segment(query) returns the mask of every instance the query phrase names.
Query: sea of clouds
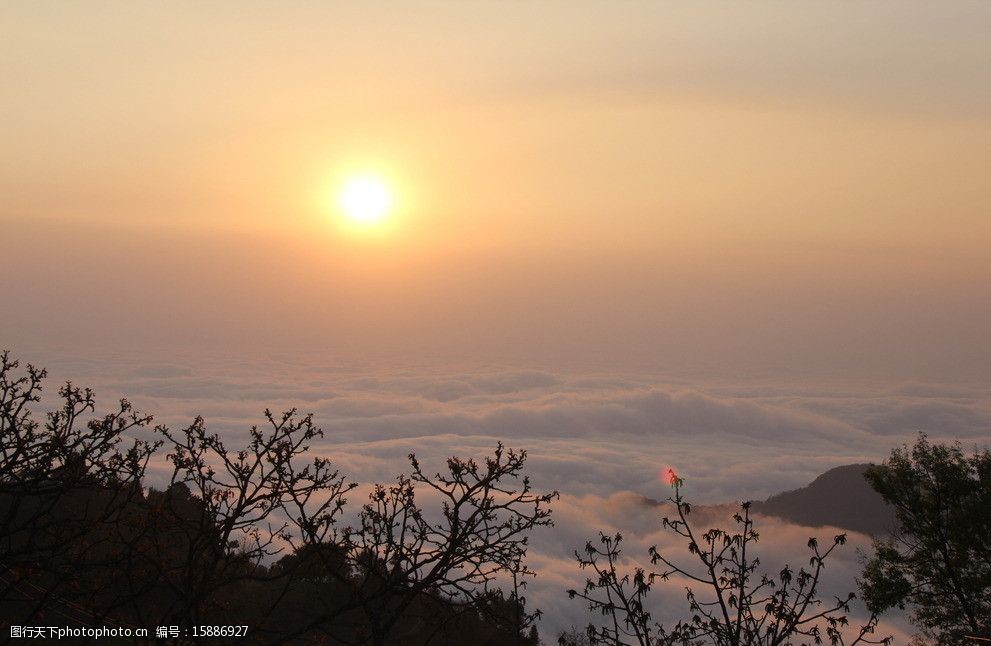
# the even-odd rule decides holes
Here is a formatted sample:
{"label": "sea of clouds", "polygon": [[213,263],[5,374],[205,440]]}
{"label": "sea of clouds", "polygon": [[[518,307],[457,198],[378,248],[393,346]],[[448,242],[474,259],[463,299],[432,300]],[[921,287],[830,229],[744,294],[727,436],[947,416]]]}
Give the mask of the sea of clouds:
{"label": "sea of clouds", "polygon": [[[235,448],[251,425],[263,422],[263,409],[311,411],[326,436],[312,448],[332,457],[341,471],[362,484],[390,481],[407,468],[407,454],[414,450],[427,469],[440,469],[449,455],[483,457],[499,442],[529,451],[528,469],[536,489],[562,492],[554,508],[555,527],[535,534],[529,563],[540,574],[529,586],[531,602],[546,612],[540,628],[546,636],[589,620],[580,602],[569,600],[563,590],[580,585],[584,575],[574,565],[573,551],[602,531],[623,531],[630,563],[646,563],[647,547],[655,544],[687,557],[681,545],[660,528],[658,503],[671,493],[660,477],[670,466],[686,479],[685,495],[695,502],[715,505],[711,524],[729,525],[732,501],[758,499],[804,485],[829,468],[848,463],[881,461],[893,447],[913,440],[921,430],[936,439],[959,439],[967,448],[991,443],[991,387],[987,384],[883,384],[798,380],[680,379],[668,376],[574,373],[494,367],[466,369],[394,368],[278,356],[268,359],[238,360],[204,355],[160,360],[124,355],[72,359],[42,352],[39,357],[20,357],[50,368],[49,390],[65,378],[95,388],[102,407],[125,395],[141,411],[154,414],[156,422],[178,428],[199,414]],[[812,534],[827,542],[841,529],[799,527],[770,517],[760,521],[762,551],[770,573],[785,563],[807,563],[806,541]],[[826,571],[829,591],[853,590],[859,551],[869,545],[867,537],[854,534]],[[675,617],[685,606],[684,593],[676,583],[657,590],[658,617]],[[884,627],[905,641],[905,620],[893,617]],[[151,481],[165,476],[157,467]]]}

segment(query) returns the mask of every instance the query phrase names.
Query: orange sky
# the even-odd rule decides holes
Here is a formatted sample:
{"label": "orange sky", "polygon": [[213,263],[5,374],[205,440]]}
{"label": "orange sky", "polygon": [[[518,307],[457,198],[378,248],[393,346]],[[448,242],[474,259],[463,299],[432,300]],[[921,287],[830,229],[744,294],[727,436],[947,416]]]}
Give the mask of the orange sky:
{"label": "orange sky", "polygon": [[[672,5],[609,2],[340,4],[323,2],[170,4],[13,2],[0,8],[0,235],[6,242],[0,345],[175,345],[232,343],[517,363],[606,362],[622,366],[764,365],[834,372],[863,371],[972,379],[987,377],[990,319],[991,82],[991,5],[984,3],[729,3]],[[343,176],[372,170],[392,183],[397,206],[388,228],[374,235],[341,227],[331,197]]]}

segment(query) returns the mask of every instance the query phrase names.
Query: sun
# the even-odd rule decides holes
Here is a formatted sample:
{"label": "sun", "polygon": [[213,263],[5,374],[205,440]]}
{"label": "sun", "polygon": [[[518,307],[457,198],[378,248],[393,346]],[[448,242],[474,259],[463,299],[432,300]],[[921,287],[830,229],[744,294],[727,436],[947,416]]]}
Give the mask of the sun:
{"label": "sun", "polygon": [[387,218],[393,206],[393,194],[388,184],[379,177],[366,175],[352,177],[343,184],[338,197],[338,203],[341,210],[348,220],[355,224],[366,226],[378,224]]}

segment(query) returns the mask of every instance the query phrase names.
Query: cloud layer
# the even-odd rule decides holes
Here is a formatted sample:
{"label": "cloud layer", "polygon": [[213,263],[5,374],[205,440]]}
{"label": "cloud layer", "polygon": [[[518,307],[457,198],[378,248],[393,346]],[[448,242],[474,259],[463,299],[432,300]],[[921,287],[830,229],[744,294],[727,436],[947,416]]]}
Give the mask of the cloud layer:
{"label": "cloud layer", "polygon": [[[429,468],[451,454],[482,456],[499,443],[528,450],[530,472],[537,488],[559,490],[563,496],[555,508],[556,527],[535,537],[531,558],[540,575],[530,586],[531,598],[547,613],[543,628],[547,634],[588,621],[580,603],[568,600],[562,591],[582,581],[571,554],[600,530],[624,532],[630,557],[644,558],[651,543],[680,550],[659,527],[659,510],[648,501],[668,496],[659,476],[670,465],[687,479],[686,493],[694,502],[715,503],[758,498],[806,484],[828,468],[854,462],[881,461],[894,445],[911,441],[919,431],[973,445],[991,442],[991,391],[985,384],[794,384],[763,381],[688,381],[661,376],[558,373],[501,368],[466,370],[393,370],[301,360],[235,361],[207,357],[177,358],[159,362],[122,356],[98,361],[58,359],[48,360],[54,382],[67,378],[95,387],[104,404],[125,395],[159,422],[177,427],[202,414],[210,427],[235,446],[265,407],[312,412],[327,435],[314,449],[333,457],[343,471],[363,483],[390,480],[406,468],[406,455],[413,450]],[[813,534],[827,540],[840,530],[803,528],[766,518],[762,521],[763,550],[768,565],[805,562],[805,541]],[[827,584],[836,593],[852,589],[857,568],[856,549],[867,545],[867,537],[855,536],[828,571]],[[658,591],[658,616],[671,619],[684,607],[684,594],[675,587]],[[902,631],[900,619],[885,628]]]}

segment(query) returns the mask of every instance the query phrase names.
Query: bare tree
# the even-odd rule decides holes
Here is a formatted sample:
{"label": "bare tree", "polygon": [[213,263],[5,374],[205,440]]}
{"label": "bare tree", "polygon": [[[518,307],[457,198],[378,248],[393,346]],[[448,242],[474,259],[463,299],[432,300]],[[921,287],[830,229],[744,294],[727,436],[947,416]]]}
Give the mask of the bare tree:
{"label": "bare tree", "polygon": [[[828,548],[822,551],[816,538],[809,539],[809,567],[796,570],[786,565],[775,577],[760,571],[760,560],[753,552],[759,537],[750,514],[750,504],[745,502],[733,516],[736,531],[713,528],[703,532],[689,522],[691,507],[682,496],[683,480],[672,475],[673,496],[668,499],[674,506],[678,516],[662,518],[662,526],[684,539],[696,563],[682,566],[653,546],[649,551],[652,564],[663,566],[657,573],[637,568],[632,576],[618,574],[621,536],[600,536],[601,548],[588,544],[584,555],[575,554],[581,567],[595,572],[582,591],[570,590],[569,595],[585,600],[591,610],[598,611],[607,619],[604,625],[590,625],[588,635],[593,644],[713,644],[719,646],[782,646],[800,642],[829,643],[835,646],[847,644],[847,616],[854,593],[841,597],[823,598],[820,593],[821,576],[831,553],[846,542],[846,535],[836,535]],[[676,575],[689,581],[686,591],[690,619],[681,620],[670,631],[653,621],[646,607],[646,598],[656,580],[667,580]],[[849,644],[889,644],[890,637],[873,639],[878,617],[874,616],[854,634]]]}
{"label": "bare tree", "polygon": [[[558,493],[534,493],[528,477],[522,474],[527,452],[507,450],[499,443],[493,455],[480,464],[471,459],[449,458],[446,472],[426,475],[415,455],[410,453],[411,475],[399,477],[393,486],[376,485],[361,513],[360,524],[347,532],[347,543],[352,547],[360,582],[358,588],[364,597],[361,607],[368,621],[370,643],[383,644],[413,604],[428,593],[478,610],[484,606],[493,585],[506,578],[517,583],[513,596],[521,608],[518,585],[522,578],[533,574],[524,563],[531,529],[552,524],[549,505]],[[433,520],[417,499],[418,488],[441,500],[439,513]],[[529,624],[520,619],[517,632]],[[389,591],[385,598],[378,592]]]}
{"label": "bare tree", "polygon": [[114,412],[82,422],[82,418],[96,409],[93,392],[67,383],[57,391],[61,406],[47,413],[43,424],[33,417],[33,409],[40,404],[46,371],[28,365],[23,372],[6,351],[0,354],[0,606],[16,606],[26,621],[44,612],[57,615],[71,611],[87,623],[112,623],[107,615],[114,607],[102,585],[95,584],[93,573],[106,571],[113,560],[112,529],[141,494],[141,480],[156,445],[127,435],[150,424],[152,418],[136,412],[125,399]]}
{"label": "bare tree", "polygon": [[[202,417],[177,433],[160,426],[173,469],[169,490],[186,489],[192,497],[165,496],[173,526],[181,531],[184,551],[180,558],[158,558],[159,576],[174,590],[178,604],[167,613],[171,620],[195,626],[211,608],[221,610],[224,588],[238,587],[241,595],[249,582],[281,582],[283,594],[297,570],[284,567],[273,573],[264,565],[303,537],[299,534],[323,535],[335,522],[346,502],[345,494],[356,486],[339,473],[327,458],[316,456],[306,460],[312,440],[322,437],[322,430],[314,425],[311,415],[299,416],[294,409],[277,416],[266,410],[267,427],[251,427],[247,447],[231,451],[217,435],[208,433]],[[276,604],[269,603],[266,614],[274,612]],[[255,626],[263,618],[254,616]]]}
{"label": "bare tree", "polygon": [[618,533],[612,536],[599,532],[599,547],[588,541],[583,554],[575,550],[575,557],[581,569],[592,571],[582,590],[572,589],[568,591],[570,597],[583,599],[591,610],[601,613],[607,620],[603,625],[590,624],[587,629],[587,639],[593,644],[614,644],[633,643],[642,646],[650,646],[659,642],[662,628],[653,621],[651,613],[647,609],[647,598],[656,576],[637,566],[632,574],[620,574],[622,535]]}

